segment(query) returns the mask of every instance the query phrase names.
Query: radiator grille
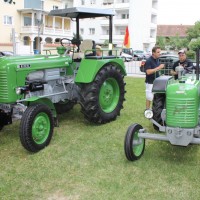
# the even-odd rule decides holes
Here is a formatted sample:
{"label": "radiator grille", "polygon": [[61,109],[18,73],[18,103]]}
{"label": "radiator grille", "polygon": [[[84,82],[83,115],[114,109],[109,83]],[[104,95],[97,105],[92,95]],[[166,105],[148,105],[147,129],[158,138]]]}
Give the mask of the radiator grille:
{"label": "radiator grille", "polygon": [[3,100],[7,100],[8,98],[8,83],[7,74],[6,70],[1,69],[0,72],[0,101]]}
{"label": "radiator grille", "polygon": [[169,126],[188,127],[192,127],[196,125],[197,117],[198,117],[197,112],[197,110],[195,100],[194,98],[181,99],[181,98],[176,99],[174,98],[168,98],[167,101],[167,125]]}

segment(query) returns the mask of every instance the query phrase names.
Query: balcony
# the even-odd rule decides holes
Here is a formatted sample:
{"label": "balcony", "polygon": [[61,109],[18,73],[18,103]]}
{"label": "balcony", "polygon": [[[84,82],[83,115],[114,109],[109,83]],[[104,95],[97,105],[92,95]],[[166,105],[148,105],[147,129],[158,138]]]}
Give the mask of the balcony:
{"label": "balcony", "polygon": [[116,3],[115,6],[116,11],[117,10],[121,10],[128,9],[129,11],[130,3]]}
{"label": "balcony", "polygon": [[114,21],[114,25],[117,26],[127,26],[129,21],[129,19],[115,19]]}
{"label": "balcony", "polygon": [[[40,32],[42,32],[43,35],[49,35],[60,36],[64,36],[68,35],[71,36],[71,31],[66,29],[55,28],[51,27],[46,27],[42,28]],[[38,34],[38,26],[22,26],[21,29],[21,33],[26,34]]]}

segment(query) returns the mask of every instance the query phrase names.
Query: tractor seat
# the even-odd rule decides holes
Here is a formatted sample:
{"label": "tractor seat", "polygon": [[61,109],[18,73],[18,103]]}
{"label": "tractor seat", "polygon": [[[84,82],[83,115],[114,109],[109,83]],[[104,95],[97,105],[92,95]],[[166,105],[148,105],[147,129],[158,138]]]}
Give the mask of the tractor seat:
{"label": "tractor seat", "polygon": [[74,55],[73,59],[79,59],[84,58],[84,53],[87,51],[87,55],[86,53],[85,56],[94,56],[96,55],[96,51],[95,50],[93,51],[92,49],[95,49],[95,42],[93,40],[87,39],[85,41],[84,39],[80,45],[80,52],[74,53]]}

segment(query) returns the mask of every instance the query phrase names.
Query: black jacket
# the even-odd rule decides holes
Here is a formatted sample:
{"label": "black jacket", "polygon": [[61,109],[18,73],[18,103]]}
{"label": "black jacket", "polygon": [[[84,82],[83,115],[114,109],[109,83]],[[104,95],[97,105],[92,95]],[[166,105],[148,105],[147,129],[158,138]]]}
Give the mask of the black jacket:
{"label": "black jacket", "polygon": [[[179,60],[175,62],[173,66],[173,68],[174,72],[176,67],[181,65],[181,67],[182,65],[184,69],[183,74],[190,73],[192,73],[195,68],[192,61],[188,59],[187,58],[184,62],[180,62]],[[178,75],[175,75],[175,79],[179,78],[178,77]]]}

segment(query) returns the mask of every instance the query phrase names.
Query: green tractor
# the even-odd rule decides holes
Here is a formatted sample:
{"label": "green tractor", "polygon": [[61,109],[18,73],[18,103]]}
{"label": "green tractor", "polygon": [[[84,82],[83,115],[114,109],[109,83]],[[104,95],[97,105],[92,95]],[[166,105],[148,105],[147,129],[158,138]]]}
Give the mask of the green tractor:
{"label": "green tractor", "polygon": [[[52,10],[49,15],[58,16],[64,16],[76,19],[77,29],[77,39],[70,39],[66,38],[61,40],[61,46],[57,48],[58,54],[54,55],[15,56],[11,57],[0,57],[0,130],[6,125],[11,124],[16,119],[21,119],[19,133],[21,142],[24,148],[31,152],[37,152],[47,146],[50,142],[52,137],[54,126],[58,126],[57,114],[66,112],[73,108],[74,105],[78,103],[81,105],[81,110],[87,120],[91,122],[101,124],[110,122],[116,119],[123,107],[125,92],[125,86],[124,77],[126,74],[125,67],[122,58],[118,57],[114,50],[110,50],[108,56],[103,52],[102,56],[96,56],[93,48],[87,50],[83,48],[84,52],[82,50],[83,57],[75,57],[75,54],[79,53],[81,48],[81,42],[79,39],[79,19],[85,18],[104,17],[109,18],[110,29],[111,33],[108,41],[112,44],[112,18],[114,14],[112,10],[77,8],[70,8],[61,10]],[[77,49],[76,53],[72,49],[72,55],[68,55],[69,47],[76,45]],[[67,47],[65,47],[64,40],[72,43]],[[91,53],[87,54],[89,50]]]}
{"label": "green tractor", "polygon": [[130,161],[138,160],[143,155],[145,147],[145,139],[159,140],[164,141],[169,141],[172,145],[183,146],[187,146],[190,144],[200,144],[200,95],[199,66],[199,50],[197,51],[196,74],[194,69],[192,74],[184,74],[184,68],[180,66],[175,67],[178,74],[178,79],[176,80],[171,76],[166,76],[164,75],[156,78],[153,84],[153,88],[154,96],[152,110],[146,110],[144,114],[146,118],[150,120],[153,124],[154,129],[161,133],[150,133],[145,130],[141,125],[136,123],[129,126],[125,136],[124,147],[126,158]]}

